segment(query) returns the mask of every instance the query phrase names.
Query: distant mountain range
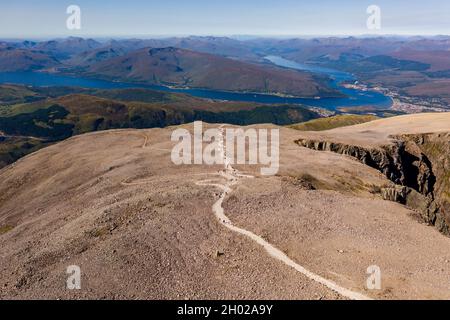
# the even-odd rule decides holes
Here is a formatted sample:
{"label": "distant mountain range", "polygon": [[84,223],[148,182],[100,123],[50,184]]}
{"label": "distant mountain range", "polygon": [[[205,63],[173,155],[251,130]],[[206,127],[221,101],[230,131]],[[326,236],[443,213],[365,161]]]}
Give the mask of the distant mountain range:
{"label": "distant mountain range", "polygon": [[55,58],[45,53],[39,51],[19,48],[14,47],[6,45],[2,45],[0,48],[0,72],[28,71],[39,70],[49,68],[60,65],[60,62]]}
{"label": "distant mountain range", "polygon": [[[70,38],[34,43],[29,41],[13,44],[3,44],[0,48],[0,71],[43,71],[60,72],[97,78],[171,86],[201,88],[218,90],[278,94],[302,97],[337,97],[342,95],[336,90],[327,86],[326,79],[317,78],[309,73],[283,69],[278,67],[238,60],[222,55],[208,53],[204,51],[218,51],[223,52],[215,42],[220,41],[221,47],[228,48],[228,54],[236,48],[236,53],[245,55],[248,51],[230,45],[239,41],[213,39],[213,43],[206,46],[206,40],[198,41],[194,39],[146,40],[111,41],[105,45],[91,39]],[[203,52],[173,47],[159,47],[170,43],[186,47],[200,48]],[[139,48],[144,45],[152,45],[151,47]]]}
{"label": "distant mountain range", "polygon": [[[336,91],[326,87],[324,80],[320,81],[308,73],[248,63],[230,59],[219,56],[171,47],[165,48],[146,48],[133,51],[127,54],[109,58],[88,65],[82,73],[90,76],[116,80],[187,87],[203,88],[221,90],[288,94],[298,96],[335,96],[339,95]],[[117,51],[109,51],[100,56],[98,60],[105,56],[115,56]]]}
{"label": "distant mountain range", "polygon": [[127,82],[230,91],[264,93],[305,97],[339,97],[343,94],[331,87],[326,76],[319,76],[306,72],[284,69],[270,64],[263,58],[268,55],[276,55],[296,62],[345,71],[355,74],[360,81],[374,87],[381,87],[404,104],[433,108],[437,97],[440,109],[450,107],[450,36],[424,37],[337,37],[302,39],[253,38],[245,40],[222,37],[204,37],[192,36],[157,39],[115,39],[104,41],[72,37],[47,41],[16,41],[0,42],[0,72],[23,71],[35,71],[58,72],[72,75]]}

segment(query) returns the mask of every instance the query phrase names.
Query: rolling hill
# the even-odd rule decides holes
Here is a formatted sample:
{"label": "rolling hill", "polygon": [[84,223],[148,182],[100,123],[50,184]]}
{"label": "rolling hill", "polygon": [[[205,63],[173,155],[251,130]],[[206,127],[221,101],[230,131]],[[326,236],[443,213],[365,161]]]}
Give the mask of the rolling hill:
{"label": "rolling hill", "polygon": [[303,73],[291,70],[246,63],[218,56],[171,47],[165,48],[150,48],[140,49],[122,56],[105,60],[92,65],[86,70],[85,74],[93,77],[152,84],[159,84],[183,87],[191,87],[230,91],[237,91],[267,93],[275,93],[305,97],[325,96],[340,96],[338,92],[327,87],[324,80],[320,81],[308,73]]}
{"label": "rolling hill", "polygon": [[85,51],[76,55],[75,55],[65,62],[66,63],[72,66],[81,67],[88,67],[96,63],[123,55],[127,52],[125,49],[118,47],[107,46],[109,47],[102,47],[97,49]]}
{"label": "rolling hill", "polygon": [[30,71],[31,71],[49,68],[59,65],[60,63],[56,58],[41,51],[32,50],[28,49],[21,49],[15,48],[11,46],[7,46],[0,49],[0,72]]}

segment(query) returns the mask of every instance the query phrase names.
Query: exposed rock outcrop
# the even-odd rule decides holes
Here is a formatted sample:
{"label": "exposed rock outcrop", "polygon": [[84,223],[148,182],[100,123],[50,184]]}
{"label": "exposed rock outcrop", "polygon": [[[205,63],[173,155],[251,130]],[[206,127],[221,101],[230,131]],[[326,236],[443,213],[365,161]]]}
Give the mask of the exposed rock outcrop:
{"label": "exposed rock outcrop", "polygon": [[323,141],[308,139],[300,139],[295,142],[300,146],[320,151],[329,151],[354,157],[363,163],[380,171],[390,180],[394,182],[397,186],[382,189],[381,194],[384,199],[401,203],[420,212],[424,221],[433,225],[446,235],[450,235],[450,133],[444,134],[424,134],[395,136],[391,144],[378,147],[369,148],[365,147],[329,141]]}

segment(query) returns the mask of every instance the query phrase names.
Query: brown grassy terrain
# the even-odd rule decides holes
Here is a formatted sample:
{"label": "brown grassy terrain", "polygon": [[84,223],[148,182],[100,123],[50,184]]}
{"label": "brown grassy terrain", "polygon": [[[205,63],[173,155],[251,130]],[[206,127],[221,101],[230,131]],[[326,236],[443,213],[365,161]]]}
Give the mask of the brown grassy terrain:
{"label": "brown grassy terrain", "polygon": [[445,100],[450,104],[450,79],[440,79],[422,83],[418,84],[411,87],[406,88],[405,90],[408,95],[414,96],[427,97],[431,98],[438,97]]}
{"label": "brown grassy terrain", "polygon": [[368,115],[338,115],[338,116],[316,119],[305,122],[298,124],[290,125],[289,128],[290,128],[302,131],[321,131],[328,130],[341,127],[354,125],[371,121],[378,119],[378,116]]}
{"label": "brown grassy terrain", "polygon": [[395,57],[400,59],[417,61],[431,65],[429,71],[441,71],[450,70],[450,52],[447,50],[424,50],[404,49],[392,53],[391,55]]}

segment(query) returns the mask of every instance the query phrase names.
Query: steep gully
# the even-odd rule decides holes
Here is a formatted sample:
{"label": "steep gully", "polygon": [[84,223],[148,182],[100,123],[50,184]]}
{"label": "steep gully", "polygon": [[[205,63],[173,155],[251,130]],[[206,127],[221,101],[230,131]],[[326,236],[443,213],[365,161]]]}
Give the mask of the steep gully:
{"label": "steep gully", "polygon": [[[448,162],[448,151],[444,149],[448,147],[448,134],[421,134],[417,135],[404,135],[392,137],[392,143],[378,148],[370,148],[329,141],[325,141],[310,139],[301,139],[294,141],[300,146],[319,151],[327,151],[350,156],[369,166],[378,170],[396,185],[381,188],[380,192],[384,199],[401,203],[419,212],[424,222],[433,225],[441,232],[446,235],[450,235],[450,212],[448,212],[448,182],[446,177],[450,168],[441,167],[437,176],[433,170],[437,163]],[[431,147],[440,146],[440,156],[436,156],[436,152],[431,152]]]}

